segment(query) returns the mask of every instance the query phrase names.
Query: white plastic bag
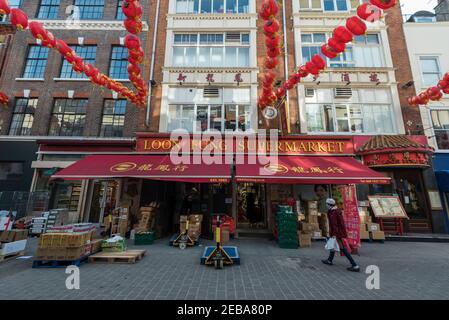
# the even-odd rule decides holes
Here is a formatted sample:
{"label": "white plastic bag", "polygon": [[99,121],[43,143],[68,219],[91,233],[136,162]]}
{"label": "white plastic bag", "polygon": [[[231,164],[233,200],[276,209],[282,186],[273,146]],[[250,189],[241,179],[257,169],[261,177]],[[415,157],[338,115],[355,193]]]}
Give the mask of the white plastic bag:
{"label": "white plastic bag", "polygon": [[340,248],[337,240],[336,237],[332,237],[327,240],[325,247],[326,250],[330,250],[332,251],[339,252],[340,250]]}

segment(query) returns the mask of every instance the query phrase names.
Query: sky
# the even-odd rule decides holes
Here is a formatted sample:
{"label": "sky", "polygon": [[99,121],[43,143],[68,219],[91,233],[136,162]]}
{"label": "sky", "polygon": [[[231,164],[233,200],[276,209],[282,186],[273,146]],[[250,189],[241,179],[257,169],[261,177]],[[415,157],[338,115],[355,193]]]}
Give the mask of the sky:
{"label": "sky", "polygon": [[400,0],[400,1],[402,8],[402,13],[405,15],[409,15],[414,13],[417,11],[421,10],[425,10],[433,12],[433,8],[437,6],[438,0]]}

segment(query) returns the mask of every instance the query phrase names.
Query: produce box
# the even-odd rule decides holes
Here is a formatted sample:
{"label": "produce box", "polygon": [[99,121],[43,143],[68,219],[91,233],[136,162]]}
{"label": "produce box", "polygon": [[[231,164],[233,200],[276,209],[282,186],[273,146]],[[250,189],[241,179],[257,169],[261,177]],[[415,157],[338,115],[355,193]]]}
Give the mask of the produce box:
{"label": "produce box", "polygon": [[18,253],[25,250],[27,242],[26,238],[25,240],[21,240],[13,242],[0,244],[0,256],[4,256],[13,254]]}
{"label": "produce box", "polygon": [[365,228],[362,228],[361,226],[360,233],[360,239],[363,240],[368,240],[370,239],[370,235],[369,231],[366,230],[366,225]]}
{"label": "produce box", "polygon": [[91,254],[93,254],[101,251],[102,239],[94,239],[96,240],[92,240],[90,244],[91,248]]}
{"label": "produce box", "polygon": [[311,247],[312,244],[311,239],[312,239],[312,235],[310,232],[304,231],[300,231],[297,233],[298,235],[299,246],[302,248],[305,247]]}
{"label": "produce box", "polygon": [[28,235],[28,230],[11,230],[9,231],[1,231],[0,234],[0,242],[5,243],[9,243],[27,239]]}
{"label": "produce box", "polygon": [[367,230],[370,231],[380,231],[380,225],[376,223],[367,223]]}
{"label": "produce box", "polygon": [[372,241],[373,240],[385,240],[385,233],[382,231],[371,231],[370,233]]}
{"label": "produce box", "polygon": [[121,252],[126,250],[126,244],[124,240],[125,239],[123,239],[111,242],[110,242],[103,240],[101,246],[103,251],[106,252]]}
{"label": "produce box", "polygon": [[154,232],[147,232],[145,233],[136,233],[135,236],[134,244],[137,245],[152,245],[154,241],[155,237]]}

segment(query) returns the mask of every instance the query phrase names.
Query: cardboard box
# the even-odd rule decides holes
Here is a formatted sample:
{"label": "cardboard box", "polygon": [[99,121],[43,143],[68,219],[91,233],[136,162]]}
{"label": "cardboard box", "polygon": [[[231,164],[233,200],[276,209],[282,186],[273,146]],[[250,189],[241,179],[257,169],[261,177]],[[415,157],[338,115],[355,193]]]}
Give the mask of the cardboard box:
{"label": "cardboard box", "polygon": [[3,243],[0,247],[0,255],[4,255],[3,256],[21,252],[25,250],[27,242],[26,238],[25,240],[23,240],[7,243]]}
{"label": "cardboard box", "polygon": [[367,230],[370,231],[380,231],[380,225],[376,223],[367,223]]}
{"label": "cardboard box", "polygon": [[360,239],[363,240],[369,240],[370,238],[370,233],[365,229],[361,228],[360,233]]}
{"label": "cardboard box", "polygon": [[101,245],[103,240],[101,239],[94,239],[96,240],[92,240],[90,244],[91,247],[90,252],[91,250],[91,254],[93,254],[101,251]]}
{"label": "cardboard box", "polygon": [[321,230],[319,231],[315,231],[312,233],[312,237],[315,238],[320,238],[322,237],[322,233]]}
{"label": "cardboard box", "polygon": [[312,243],[311,241],[312,237],[312,235],[310,232],[300,231],[298,232],[298,236],[299,246],[302,248],[307,247],[311,247]]}
{"label": "cardboard box", "polygon": [[307,201],[307,209],[310,210],[317,210],[318,208],[318,201]]}
{"label": "cardboard box", "polygon": [[308,215],[308,219],[307,219],[309,223],[319,223],[318,216],[319,215]]}
{"label": "cardboard box", "polygon": [[385,233],[382,231],[371,231],[370,233],[372,241],[373,240],[385,240]]}

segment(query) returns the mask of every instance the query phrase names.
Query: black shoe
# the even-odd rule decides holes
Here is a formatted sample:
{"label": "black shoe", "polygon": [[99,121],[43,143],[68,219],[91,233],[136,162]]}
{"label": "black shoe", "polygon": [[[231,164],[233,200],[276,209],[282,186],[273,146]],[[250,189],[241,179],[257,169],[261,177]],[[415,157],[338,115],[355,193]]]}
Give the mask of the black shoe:
{"label": "black shoe", "polygon": [[346,269],[349,271],[354,272],[360,272],[360,267],[358,266],[352,266]]}
{"label": "black shoe", "polygon": [[332,266],[334,264],[332,262],[327,259],[323,260],[322,259],[322,263],[324,263],[324,264]]}

